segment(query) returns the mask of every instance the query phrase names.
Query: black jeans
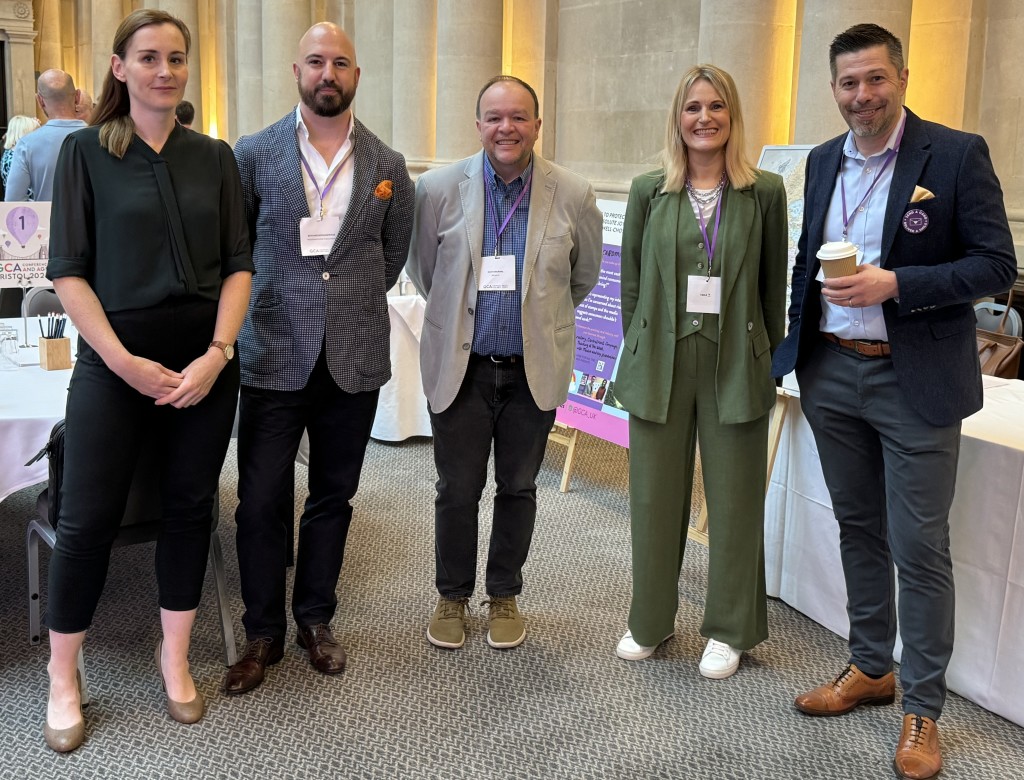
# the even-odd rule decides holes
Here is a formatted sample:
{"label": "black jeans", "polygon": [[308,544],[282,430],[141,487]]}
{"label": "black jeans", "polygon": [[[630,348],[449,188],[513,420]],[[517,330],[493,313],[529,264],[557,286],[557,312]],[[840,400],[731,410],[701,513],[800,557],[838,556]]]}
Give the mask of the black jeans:
{"label": "black jeans", "polygon": [[308,495],[300,522],[292,601],[293,618],[299,627],[331,622],[337,606],[336,590],[352,515],[351,498],[355,495],[378,401],[379,391],[352,394],[342,391],[331,376],[322,352],[304,389],[296,391],[275,391],[243,386],[241,392],[238,449],[239,475],[239,504],[236,515],[238,553],[242,595],[246,610],[242,620],[248,638],[264,637],[283,638],[286,631],[286,570],[293,522],[294,462],[303,431],[308,430],[310,451]]}
{"label": "black jeans", "polygon": [[476,575],[479,503],[485,483],[492,439],[494,450],[496,492],[485,582],[487,594],[496,597],[518,595],[523,588],[522,569],[528,555],[536,517],[536,478],[544,457],[548,435],[556,412],[540,410],[535,404],[527,382],[521,358],[496,364],[490,358],[473,355],[458,395],[450,407],[440,413],[430,412],[438,477],[435,514],[436,587],[445,598],[468,597],[473,593]]}
{"label": "black jeans", "polygon": [[[65,467],[61,509],[49,571],[48,627],[64,634],[88,629],[106,578],[111,547],[121,524],[136,463],[143,448],[159,448],[161,464],[160,485],[162,520],[156,547],[156,568],[160,607],[181,612],[196,608],[200,600],[209,549],[213,504],[233,422],[239,379],[238,360],[233,360],[225,367],[203,402],[185,409],[154,405],[154,400],[137,392],[111,371],[83,339],[72,376],[66,411]],[[107,317],[127,350],[178,371],[206,351],[214,328],[218,302],[191,299],[163,304],[146,310],[110,313]]]}

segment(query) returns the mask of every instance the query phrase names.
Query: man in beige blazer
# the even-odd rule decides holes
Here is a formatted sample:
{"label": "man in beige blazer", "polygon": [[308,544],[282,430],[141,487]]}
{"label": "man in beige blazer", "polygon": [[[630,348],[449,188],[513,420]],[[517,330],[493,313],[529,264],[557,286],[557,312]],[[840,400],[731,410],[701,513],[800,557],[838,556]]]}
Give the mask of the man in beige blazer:
{"label": "man in beige blazer", "polygon": [[602,218],[589,182],[532,152],[541,124],[537,95],[527,83],[510,75],[491,78],[478,95],[476,121],[483,150],[469,158],[423,174],[417,182],[414,226],[407,271],[427,303],[421,342],[421,369],[431,417],[438,480],[435,507],[436,585],[440,596],[426,635],[435,646],[456,649],[465,643],[464,613],[475,586],[479,501],[485,485],[492,441],[494,445],[496,492],[485,582],[489,608],[488,644],[499,649],[518,646],[525,638],[525,626],[516,605],[536,517],[536,481],[557,406],[566,401],[575,348],[575,310],[598,280],[602,250]]}

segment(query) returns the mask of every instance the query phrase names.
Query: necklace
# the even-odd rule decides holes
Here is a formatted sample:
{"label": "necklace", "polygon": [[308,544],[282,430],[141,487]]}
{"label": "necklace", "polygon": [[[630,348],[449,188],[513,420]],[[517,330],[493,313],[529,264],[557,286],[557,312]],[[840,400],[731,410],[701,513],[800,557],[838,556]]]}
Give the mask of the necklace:
{"label": "necklace", "polygon": [[691,198],[697,203],[702,206],[706,206],[712,203],[720,196],[724,189],[727,179],[724,171],[717,185],[711,189],[698,189],[693,186],[691,181],[688,177],[685,182],[686,189]]}

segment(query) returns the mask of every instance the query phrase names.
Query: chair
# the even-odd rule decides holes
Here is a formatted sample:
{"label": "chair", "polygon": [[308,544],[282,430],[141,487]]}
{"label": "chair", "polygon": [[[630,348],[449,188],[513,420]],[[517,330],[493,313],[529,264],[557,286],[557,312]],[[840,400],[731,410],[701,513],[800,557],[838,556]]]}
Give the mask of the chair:
{"label": "chair", "polygon": [[55,291],[48,287],[33,287],[26,292],[22,305],[22,315],[27,317],[44,316],[51,313],[64,313],[65,309]]}
{"label": "chair", "polygon": [[[985,330],[994,331],[999,331],[1000,321],[1007,309],[1007,305],[1000,304],[989,301],[985,301],[975,304],[977,326]],[[1007,335],[1017,337],[1024,336],[1024,330],[1020,314],[1011,307],[1006,322],[1005,331]]]}
{"label": "chair", "polygon": [[[156,541],[160,522],[160,510],[156,465],[157,448],[147,448],[140,456],[133,479],[122,524],[114,543],[114,547]],[[40,538],[52,549],[55,544],[55,530],[49,521],[49,486],[40,493],[36,503],[36,516],[29,522],[26,537],[29,595],[29,636],[31,644],[39,644],[41,636],[40,613],[39,551],[38,547]],[[215,497],[210,552],[210,565],[214,580],[224,648],[223,660],[226,666],[231,666],[238,660],[225,573],[222,548],[218,532],[219,498]],[[79,668],[82,673],[83,703],[88,699],[88,689],[80,655]]]}

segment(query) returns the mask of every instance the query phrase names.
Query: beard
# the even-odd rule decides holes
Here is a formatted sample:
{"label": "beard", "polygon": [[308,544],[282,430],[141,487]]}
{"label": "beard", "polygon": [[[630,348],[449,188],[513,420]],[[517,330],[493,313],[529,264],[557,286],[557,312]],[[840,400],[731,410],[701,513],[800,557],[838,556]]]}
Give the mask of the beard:
{"label": "beard", "polygon": [[[320,82],[310,90],[304,89],[300,82],[298,86],[301,101],[318,116],[327,117],[335,117],[345,112],[349,108],[354,97],[354,91],[346,92],[341,86],[334,82]],[[321,91],[326,88],[333,89],[333,94]]]}

